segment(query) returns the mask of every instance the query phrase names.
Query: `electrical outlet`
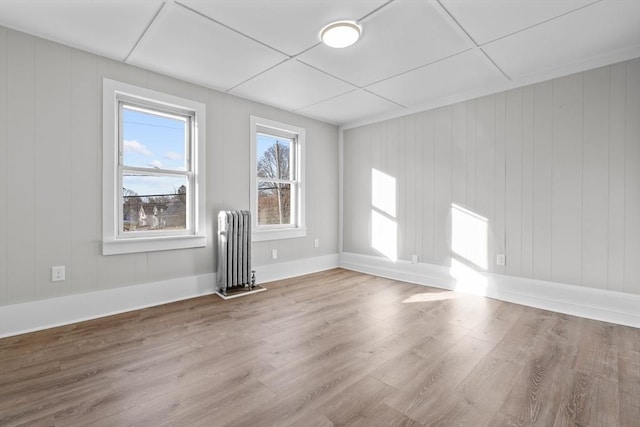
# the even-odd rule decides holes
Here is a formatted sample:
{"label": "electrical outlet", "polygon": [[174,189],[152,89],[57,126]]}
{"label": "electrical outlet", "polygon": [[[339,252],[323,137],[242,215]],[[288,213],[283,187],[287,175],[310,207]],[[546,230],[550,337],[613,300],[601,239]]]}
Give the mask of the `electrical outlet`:
{"label": "electrical outlet", "polygon": [[413,257],[412,258],[411,263],[413,264],[417,264],[419,261],[418,256],[419,255],[415,254],[411,256]]}
{"label": "electrical outlet", "polygon": [[65,266],[53,266],[51,272],[51,281],[53,282],[60,281],[64,281],[65,279]]}
{"label": "electrical outlet", "polygon": [[274,260],[278,258],[278,250],[276,249],[272,249],[271,253],[271,257],[273,261]]}
{"label": "electrical outlet", "polygon": [[317,248],[319,247],[319,240],[317,237],[314,241],[314,247]]}
{"label": "electrical outlet", "polygon": [[506,264],[506,255],[504,254],[497,254],[496,257],[496,265],[501,266],[505,266]]}

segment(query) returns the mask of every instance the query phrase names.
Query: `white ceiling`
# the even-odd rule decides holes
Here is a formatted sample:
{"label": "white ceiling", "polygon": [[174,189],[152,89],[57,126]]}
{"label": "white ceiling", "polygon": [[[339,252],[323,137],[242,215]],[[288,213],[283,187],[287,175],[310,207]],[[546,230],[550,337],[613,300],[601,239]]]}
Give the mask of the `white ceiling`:
{"label": "white ceiling", "polygon": [[[0,0],[0,24],[9,27],[147,69],[346,127],[439,106],[640,56],[640,0],[256,0]],[[345,19],[358,21],[363,26],[363,35],[359,42],[345,49],[330,49],[319,42],[319,30],[330,22]]]}

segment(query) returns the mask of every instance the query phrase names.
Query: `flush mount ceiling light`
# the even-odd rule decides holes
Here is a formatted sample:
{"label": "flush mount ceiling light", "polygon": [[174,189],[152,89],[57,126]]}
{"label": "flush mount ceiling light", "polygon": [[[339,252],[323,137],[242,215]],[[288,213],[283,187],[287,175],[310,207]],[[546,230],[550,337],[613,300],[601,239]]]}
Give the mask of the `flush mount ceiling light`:
{"label": "flush mount ceiling light", "polygon": [[342,48],[350,46],[358,40],[361,34],[362,29],[359,25],[352,21],[338,21],[325,26],[320,33],[320,37],[325,45],[335,48]]}

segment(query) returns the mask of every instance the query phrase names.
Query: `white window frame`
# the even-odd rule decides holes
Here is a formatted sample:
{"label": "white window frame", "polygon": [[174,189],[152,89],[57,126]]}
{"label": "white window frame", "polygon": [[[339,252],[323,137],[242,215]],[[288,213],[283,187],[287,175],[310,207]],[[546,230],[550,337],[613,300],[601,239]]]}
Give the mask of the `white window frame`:
{"label": "white window frame", "polygon": [[[305,169],[305,129],[284,123],[251,115],[250,120],[250,203],[252,215],[252,241],[262,241],[305,237],[307,231],[305,221],[305,181],[304,177]],[[295,183],[291,190],[293,224],[277,225],[258,225],[257,168],[257,133],[263,133],[293,139],[292,158],[294,164],[290,165]]]}
{"label": "white window frame", "polygon": [[[102,254],[107,255],[202,247],[206,247],[205,174],[206,169],[205,142],[205,104],[136,86],[104,78],[103,83],[103,229]],[[187,229],[183,231],[166,232],[160,231],[140,233],[122,233],[122,172],[125,168],[120,164],[123,151],[119,126],[121,102],[130,103],[155,111],[183,114],[191,116],[191,123],[187,172],[189,184],[187,211]],[[175,175],[172,171],[162,171],[158,175],[166,174]]]}

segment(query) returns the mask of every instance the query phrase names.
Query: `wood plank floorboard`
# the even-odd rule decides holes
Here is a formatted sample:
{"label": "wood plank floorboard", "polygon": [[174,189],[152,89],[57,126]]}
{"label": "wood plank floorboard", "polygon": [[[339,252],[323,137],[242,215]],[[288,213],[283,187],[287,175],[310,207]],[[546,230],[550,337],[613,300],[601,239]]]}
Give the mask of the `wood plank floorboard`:
{"label": "wood plank floorboard", "polygon": [[0,426],[293,426],[316,427],[347,426],[640,426],[640,329],[589,320],[480,297],[409,284],[341,269],[335,269],[266,284],[268,291],[233,300],[206,296],[0,340]]}

